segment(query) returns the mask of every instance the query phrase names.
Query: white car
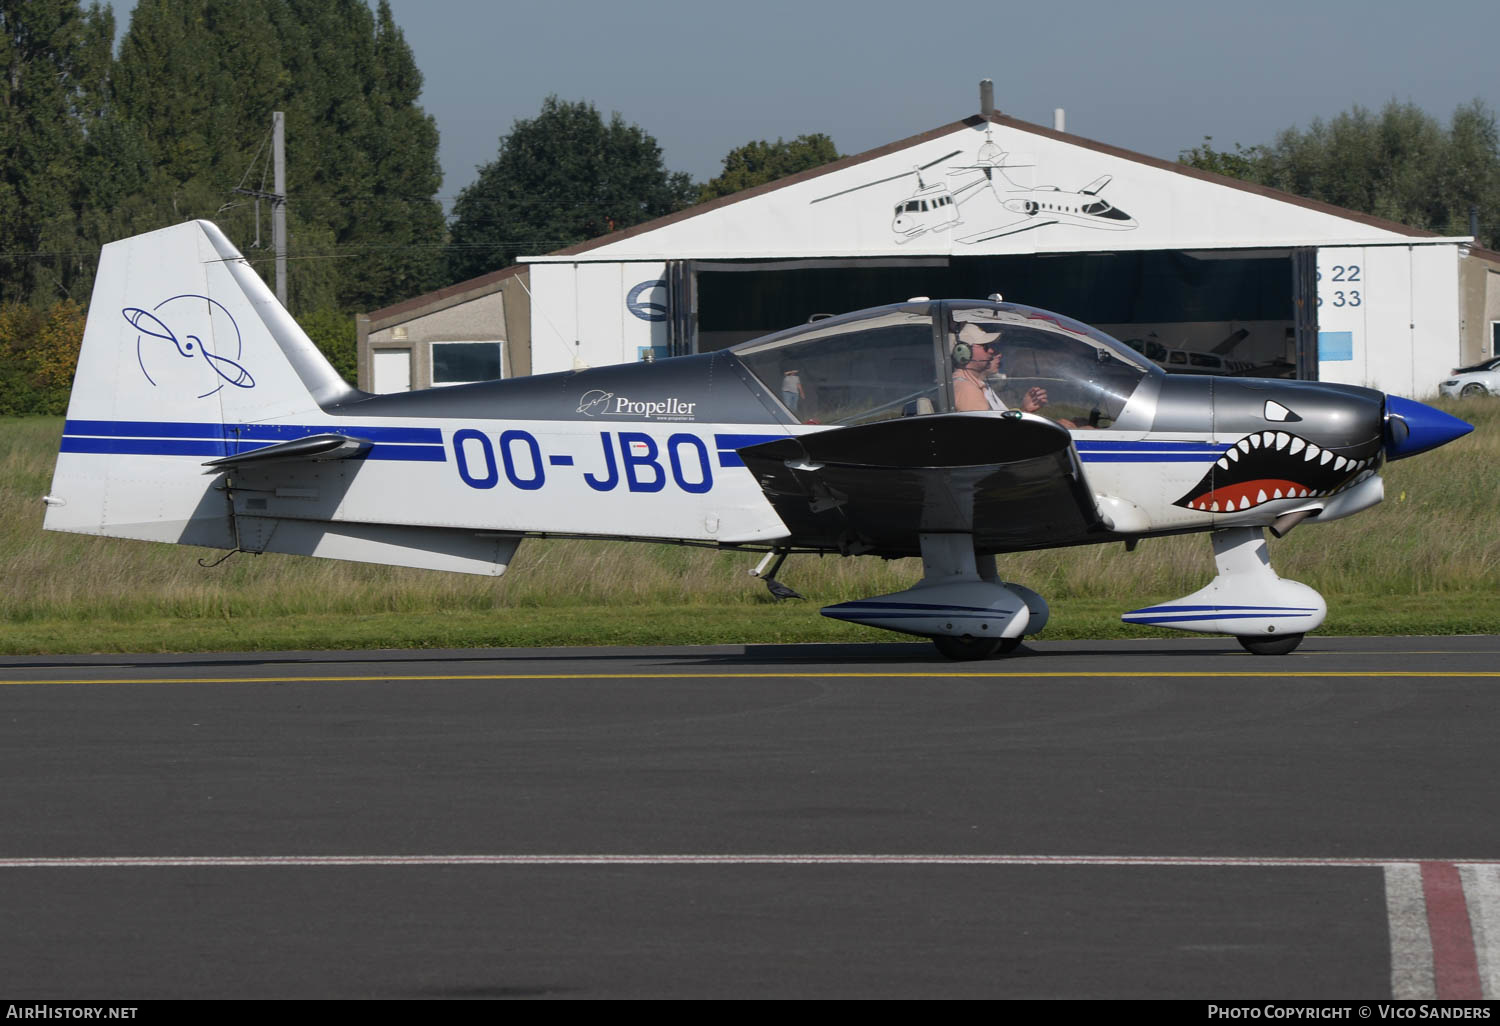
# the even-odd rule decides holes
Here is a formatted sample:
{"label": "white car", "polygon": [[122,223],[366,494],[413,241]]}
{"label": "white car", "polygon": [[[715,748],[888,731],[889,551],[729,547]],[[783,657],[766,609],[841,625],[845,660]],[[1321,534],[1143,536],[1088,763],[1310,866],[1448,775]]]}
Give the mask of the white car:
{"label": "white car", "polygon": [[1500,395],[1500,356],[1496,356],[1478,364],[1455,369],[1452,377],[1439,383],[1439,394],[1446,397],[1461,397],[1468,398],[1489,395]]}

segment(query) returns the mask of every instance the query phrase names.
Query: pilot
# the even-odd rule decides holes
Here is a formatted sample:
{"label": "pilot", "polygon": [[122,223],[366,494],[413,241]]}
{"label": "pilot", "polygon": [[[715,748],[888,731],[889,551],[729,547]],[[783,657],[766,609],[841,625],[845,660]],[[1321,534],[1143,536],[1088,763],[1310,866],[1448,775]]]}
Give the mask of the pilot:
{"label": "pilot", "polygon": [[[1001,359],[998,328],[992,331],[974,322],[967,322],[959,329],[952,353],[955,408],[959,412],[982,411],[1003,411],[1009,409],[988,383],[987,378],[998,371]],[[1023,412],[1035,413],[1048,402],[1047,390],[1035,386],[1028,389],[1021,401],[1020,408]]]}

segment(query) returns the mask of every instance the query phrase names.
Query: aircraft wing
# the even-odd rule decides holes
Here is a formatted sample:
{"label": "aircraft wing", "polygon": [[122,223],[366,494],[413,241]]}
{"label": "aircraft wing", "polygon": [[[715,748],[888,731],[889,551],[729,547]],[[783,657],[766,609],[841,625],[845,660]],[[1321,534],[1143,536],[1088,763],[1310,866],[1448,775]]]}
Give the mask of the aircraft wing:
{"label": "aircraft wing", "polygon": [[960,242],[967,244],[977,243],[1004,236],[1038,228],[1057,223],[1053,218],[1021,214],[1011,221],[996,225],[965,237],[960,238]]}
{"label": "aircraft wing", "polygon": [[792,544],[895,556],[919,554],[921,533],[972,533],[977,551],[999,552],[1069,544],[1105,529],[1068,431],[1047,419],[1011,410],[1001,415],[964,413],[905,418],[778,439],[737,450],[791,533]]}

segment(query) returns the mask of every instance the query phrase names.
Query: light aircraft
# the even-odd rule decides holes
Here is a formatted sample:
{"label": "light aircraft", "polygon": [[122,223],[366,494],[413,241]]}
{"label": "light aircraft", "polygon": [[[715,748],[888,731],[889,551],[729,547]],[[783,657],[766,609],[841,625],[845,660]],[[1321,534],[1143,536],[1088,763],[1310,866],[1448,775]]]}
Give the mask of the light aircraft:
{"label": "light aircraft", "polygon": [[[1470,425],[1415,401],[1349,385],[1170,375],[1107,335],[1063,316],[1001,300],[918,300],[827,318],[710,354],[387,395],[364,394],[343,382],[231,243],[209,222],[191,222],[104,247],[45,517],[45,528],[253,552],[277,552],[500,575],[526,536],[572,535],[701,544],[766,553],[757,571],[771,581],[789,552],[922,558],[924,578],[910,590],[826,607],[824,615],[929,638],[950,658],[979,658],[1010,650],[1047,623],[1048,605],[1035,591],[999,577],[996,553],[1208,532],[1219,575],[1194,595],[1123,614],[1128,622],[1231,635],[1254,653],[1288,652],[1325,618],[1325,601],[1310,587],[1278,577],[1268,564],[1265,534],[1345,517],[1381,501],[1383,461],[1414,455],[1467,433]],[[993,410],[954,412],[953,374],[972,366],[972,328],[997,341],[1004,374],[992,377]],[[1033,413],[1014,407],[1040,386],[1051,401]],[[779,386],[794,369],[803,388],[784,400]]]}
{"label": "light aircraft", "polygon": [[1258,364],[1228,356],[1249,334],[1248,328],[1235,331],[1207,352],[1170,347],[1161,342],[1154,331],[1143,338],[1123,339],[1124,344],[1170,373],[1183,374],[1201,374],[1282,378],[1292,376],[1296,367],[1284,359],[1274,359]]}
{"label": "light aircraft", "polygon": [[1153,330],[1144,338],[1123,338],[1124,344],[1171,373],[1248,375],[1255,376],[1279,376],[1268,374],[1254,374],[1255,365],[1248,361],[1233,359],[1227,355],[1241,341],[1249,335],[1248,329],[1240,329],[1207,352],[1166,346]]}

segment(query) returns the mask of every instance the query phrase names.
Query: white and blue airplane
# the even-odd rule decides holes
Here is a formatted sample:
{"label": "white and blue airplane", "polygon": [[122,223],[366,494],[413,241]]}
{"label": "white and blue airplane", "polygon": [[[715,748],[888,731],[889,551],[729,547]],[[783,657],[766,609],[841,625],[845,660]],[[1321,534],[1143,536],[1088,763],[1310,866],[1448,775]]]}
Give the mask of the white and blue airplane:
{"label": "white and blue airplane", "polygon": [[[704,544],[765,554],[758,571],[794,552],[922,558],[924,578],[907,591],[825,607],[824,615],[929,638],[950,658],[980,658],[1011,650],[1047,624],[1048,606],[1033,590],[1001,579],[994,558],[1006,552],[1208,532],[1219,575],[1190,596],[1123,614],[1128,622],[1231,635],[1253,653],[1288,653],[1327,613],[1321,595],[1272,571],[1264,535],[1351,515],[1382,500],[1381,466],[1461,437],[1471,426],[1421,403],[1369,389],[1313,382],[1171,375],[1100,331],[1060,315],[998,300],[912,301],[815,321],[717,353],[389,395],[364,394],[341,379],[220,230],[200,220],[104,247],[45,517],[46,529],[256,552],[269,551],[491,575],[503,573],[524,537],[578,536]],[[957,412],[953,380],[985,369],[986,411]]]}

